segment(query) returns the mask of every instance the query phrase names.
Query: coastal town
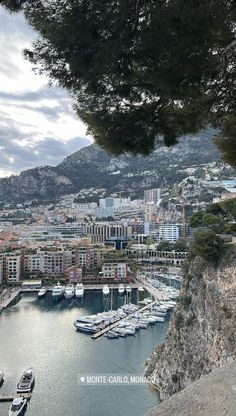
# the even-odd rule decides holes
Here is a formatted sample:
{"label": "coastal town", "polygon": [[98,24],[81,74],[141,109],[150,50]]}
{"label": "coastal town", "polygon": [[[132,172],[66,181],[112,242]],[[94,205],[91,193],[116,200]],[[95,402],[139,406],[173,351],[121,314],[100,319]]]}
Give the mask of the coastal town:
{"label": "coastal town", "polygon": [[[191,225],[191,215],[204,208],[209,204],[231,199],[235,197],[236,183],[235,179],[208,181],[206,187],[211,194],[210,201],[196,200],[195,195],[199,190],[194,188],[194,177],[190,176],[181,185],[184,190],[179,197],[179,202],[173,211],[174,202],[172,197],[167,198],[166,192],[159,188],[148,189],[144,191],[142,199],[133,199],[115,194],[103,198],[99,198],[98,202],[76,202],[77,195],[66,195],[53,204],[37,204],[27,203],[17,204],[14,208],[6,204],[0,211],[0,282],[1,286],[26,284],[33,285],[38,281],[51,285],[59,279],[68,284],[115,284],[135,281],[137,271],[141,266],[142,270],[154,264],[164,267],[165,273],[169,269],[178,275],[181,274],[181,265],[188,253],[188,244],[193,232]],[[188,207],[195,199],[195,207],[190,212]],[[167,205],[162,203],[167,199]]]}
{"label": "coastal town", "polygon": [[236,0],[202,1],[164,0],[160,1],[120,0],[0,0],[0,345],[0,416],[236,416],[236,150],[235,82],[236,66]]}

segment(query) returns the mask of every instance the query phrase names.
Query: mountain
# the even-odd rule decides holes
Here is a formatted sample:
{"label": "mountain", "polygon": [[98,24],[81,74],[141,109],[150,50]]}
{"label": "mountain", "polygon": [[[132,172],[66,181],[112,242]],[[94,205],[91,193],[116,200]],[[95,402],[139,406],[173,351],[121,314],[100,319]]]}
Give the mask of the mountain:
{"label": "mountain", "polygon": [[0,179],[0,202],[5,203],[18,203],[31,200],[52,200],[66,194],[77,193],[82,189],[91,188],[103,188],[110,192],[125,190],[133,191],[137,196],[143,189],[157,186],[168,188],[184,178],[187,174],[182,169],[195,165],[206,164],[220,160],[219,153],[212,141],[212,131],[208,131],[194,137],[182,138],[179,144],[172,148],[160,147],[149,157],[126,155],[113,157],[93,144],[83,148],[66,158],[58,165],[54,167],[46,166],[23,171],[20,175],[15,175],[8,178]]}

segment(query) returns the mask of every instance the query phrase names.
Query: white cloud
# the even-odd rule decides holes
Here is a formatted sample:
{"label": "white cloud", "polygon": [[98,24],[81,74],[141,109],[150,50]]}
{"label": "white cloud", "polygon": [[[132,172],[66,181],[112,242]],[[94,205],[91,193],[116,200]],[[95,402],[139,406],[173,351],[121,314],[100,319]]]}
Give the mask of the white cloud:
{"label": "white cloud", "polygon": [[77,117],[72,108],[72,101],[65,91],[58,88],[48,87],[48,80],[44,77],[34,74],[31,64],[24,60],[22,50],[30,45],[36,35],[28,25],[21,14],[10,14],[0,7],[0,54],[1,58],[0,73],[0,164],[0,177],[7,176],[37,165],[56,164],[61,161],[63,157],[90,143],[92,139],[86,135],[86,127]]}

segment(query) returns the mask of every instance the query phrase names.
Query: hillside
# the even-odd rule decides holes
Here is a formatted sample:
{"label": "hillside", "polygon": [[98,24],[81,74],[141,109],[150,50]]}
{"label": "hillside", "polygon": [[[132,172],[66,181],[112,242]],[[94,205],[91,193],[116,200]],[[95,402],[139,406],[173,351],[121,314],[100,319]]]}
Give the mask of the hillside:
{"label": "hillside", "polygon": [[216,147],[212,142],[212,132],[209,131],[187,140],[182,139],[178,145],[172,148],[161,147],[148,157],[125,155],[115,158],[110,156],[104,151],[93,144],[78,151],[64,159],[62,163],[54,167],[40,167],[25,171],[18,175],[0,179],[0,201],[10,203],[36,199],[40,201],[47,199],[54,199],[69,193],[78,193],[81,189],[90,188],[104,188],[108,191],[130,190],[130,191],[138,189],[140,193],[146,188],[159,186],[168,188],[185,177],[187,173],[178,170],[186,167],[219,161],[219,154]]}
{"label": "hillside", "polygon": [[[210,205],[204,216],[205,220],[214,218],[219,220],[217,226],[215,221],[208,221],[209,223],[202,224],[194,231],[194,235],[189,248],[189,254],[182,268],[183,272],[183,280],[181,289],[174,312],[171,318],[167,336],[163,345],[157,347],[147,362],[146,375],[153,375],[153,384],[159,389],[161,401],[184,389],[192,383],[209,373],[231,362],[236,359],[235,327],[236,309],[235,305],[236,293],[236,245],[234,240],[235,236],[235,199],[218,204]],[[232,233],[232,243],[225,243],[222,238],[221,232]],[[229,226],[233,226],[230,231]]]}

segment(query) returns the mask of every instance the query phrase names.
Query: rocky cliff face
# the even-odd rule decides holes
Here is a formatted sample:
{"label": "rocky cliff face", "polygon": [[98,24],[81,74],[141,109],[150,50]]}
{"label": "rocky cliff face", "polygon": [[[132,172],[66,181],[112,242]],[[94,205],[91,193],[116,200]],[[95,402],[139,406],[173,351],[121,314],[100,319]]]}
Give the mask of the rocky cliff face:
{"label": "rocky cliff face", "polygon": [[236,359],[236,250],[235,246],[226,266],[222,264],[216,268],[206,264],[199,256],[186,263],[183,286],[176,309],[172,317],[167,337],[164,345],[155,350],[147,362],[146,375],[155,374],[155,386],[160,390],[160,399],[164,400],[210,372]]}

